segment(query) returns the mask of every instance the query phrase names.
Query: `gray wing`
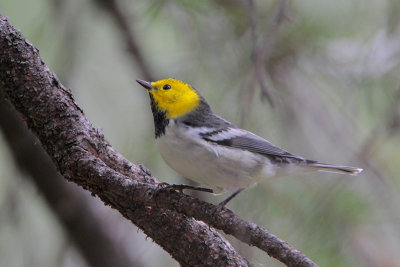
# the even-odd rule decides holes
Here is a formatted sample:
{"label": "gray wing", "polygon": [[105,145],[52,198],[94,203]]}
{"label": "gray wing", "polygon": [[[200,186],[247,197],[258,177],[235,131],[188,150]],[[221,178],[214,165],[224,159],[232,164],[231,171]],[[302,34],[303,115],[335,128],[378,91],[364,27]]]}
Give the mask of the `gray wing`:
{"label": "gray wing", "polygon": [[244,130],[237,128],[230,128],[221,129],[208,133],[202,135],[203,139],[210,142],[229,147],[241,149],[260,154],[265,156],[276,161],[285,161],[286,158],[294,159],[300,162],[306,159],[290,153],[272,144],[266,140],[256,135]]}
{"label": "gray wing", "polygon": [[290,161],[289,159],[299,162],[307,161],[304,158],[297,156],[275,146],[266,140],[256,135],[237,127],[220,117],[214,114],[211,112],[195,112],[196,114],[190,114],[177,121],[191,127],[193,134],[198,134],[206,141],[229,147],[245,150],[263,155],[277,162],[286,162]]}

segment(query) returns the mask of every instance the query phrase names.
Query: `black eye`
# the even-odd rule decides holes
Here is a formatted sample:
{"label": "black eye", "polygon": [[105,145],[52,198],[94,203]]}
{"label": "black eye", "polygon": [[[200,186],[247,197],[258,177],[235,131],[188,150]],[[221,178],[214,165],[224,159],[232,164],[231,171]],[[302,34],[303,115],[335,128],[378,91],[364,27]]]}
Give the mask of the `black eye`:
{"label": "black eye", "polygon": [[171,89],[171,86],[167,84],[165,85],[164,85],[163,89],[166,90]]}

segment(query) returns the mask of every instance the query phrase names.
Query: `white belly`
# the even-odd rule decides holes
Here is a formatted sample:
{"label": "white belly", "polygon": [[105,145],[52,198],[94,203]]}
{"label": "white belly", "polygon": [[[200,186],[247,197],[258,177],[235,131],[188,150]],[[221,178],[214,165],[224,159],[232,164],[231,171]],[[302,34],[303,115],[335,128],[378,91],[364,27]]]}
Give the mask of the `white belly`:
{"label": "white belly", "polygon": [[177,125],[173,122],[167,127],[165,135],[155,140],[161,155],[167,164],[179,173],[187,178],[209,187],[213,188],[215,193],[219,193],[225,189],[231,191],[241,188],[246,188],[257,182],[260,178],[273,177],[276,173],[276,168],[274,168],[266,157],[246,151],[213,144],[203,140],[199,140],[194,138],[185,131],[178,131]]}

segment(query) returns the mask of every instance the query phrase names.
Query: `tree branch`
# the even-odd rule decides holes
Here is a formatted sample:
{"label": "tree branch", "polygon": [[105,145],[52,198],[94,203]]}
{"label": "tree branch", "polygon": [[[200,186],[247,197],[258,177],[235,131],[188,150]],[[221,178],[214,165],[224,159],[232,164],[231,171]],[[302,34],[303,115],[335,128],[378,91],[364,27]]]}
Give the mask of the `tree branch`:
{"label": "tree branch", "polygon": [[[247,243],[258,247],[288,266],[317,266],[309,259],[297,250],[260,227],[237,216],[228,210],[216,211],[213,205],[172,190],[162,190],[153,176],[143,167],[132,164],[114,150],[99,131],[94,129],[74,100],[70,91],[64,87],[42,61],[37,50],[14,28],[8,23],[6,17],[0,16],[0,85],[14,106],[25,118],[27,125],[35,134],[63,176],[97,195],[107,204],[115,208],[139,227],[184,266],[248,266],[247,261],[239,255],[223,237],[203,223],[186,217],[192,217],[224,231]],[[188,253],[189,248],[193,253]]]}
{"label": "tree branch", "polygon": [[19,116],[9,103],[5,100],[3,95],[0,90],[0,127],[13,155],[15,161],[19,169],[25,171],[45,198],[50,208],[55,214],[63,226],[68,236],[78,248],[85,260],[92,266],[100,267],[117,266],[145,266],[144,263],[134,259],[137,254],[133,255],[123,248],[121,243],[112,236],[109,231],[104,231],[105,225],[96,213],[93,207],[87,200],[86,195],[71,184],[66,182],[57,171],[50,159],[43,149],[37,145],[37,140],[27,128]]}
{"label": "tree branch", "polygon": [[150,81],[154,80],[150,66],[150,65],[141,52],[140,47],[135,37],[134,30],[129,21],[128,17],[125,13],[123,9],[120,5],[117,0],[95,0],[96,3],[105,9],[105,11],[109,12],[112,17],[117,25],[121,33],[121,35],[125,40],[126,46],[130,55],[137,64],[143,76],[142,79]]}
{"label": "tree branch", "polygon": [[266,67],[281,31],[283,23],[287,17],[288,0],[278,0],[275,7],[271,13],[270,20],[265,34],[261,34],[256,18],[257,18],[257,10],[255,0],[245,0],[245,5],[252,43],[252,55],[251,55],[253,67],[249,80],[248,86],[244,87],[246,91],[241,103],[241,117],[240,124],[244,126],[244,119],[250,110],[253,102],[256,86],[259,85],[262,98],[266,98],[272,108],[275,108],[276,99],[273,94],[273,91],[276,91],[270,74]]}

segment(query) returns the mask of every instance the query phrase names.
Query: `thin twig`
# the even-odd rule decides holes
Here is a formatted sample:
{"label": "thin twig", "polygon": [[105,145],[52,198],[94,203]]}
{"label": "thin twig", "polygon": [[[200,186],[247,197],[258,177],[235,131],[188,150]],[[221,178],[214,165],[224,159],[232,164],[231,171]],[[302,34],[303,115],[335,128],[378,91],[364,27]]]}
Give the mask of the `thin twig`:
{"label": "thin twig", "polygon": [[92,205],[84,191],[72,184],[66,182],[64,178],[59,174],[48,156],[41,146],[37,146],[37,140],[27,128],[21,119],[19,115],[5,99],[0,90],[0,125],[4,138],[6,139],[15,162],[19,169],[27,173],[26,177],[32,181],[47,201],[48,205],[63,226],[69,238],[90,266],[102,267],[115,266],[146,266],[145,263],[138,259],[138,254],[124,248],[121,242],[115,238],[111,231],[105,231],[107,222],[120,216],[113,217],[101,218],[98,214],[98,207]]}
{"label": "thin twig", "polygon": [[275,104],[275,103],[272,91],[275,91],[271,77],[265,66],[269,60],[273,49],[276,43],[279,34],[282,28],[283,23],[287,17],[287,0],[280,0],[276,7],[270,20],[268,29],[265,34],[265,38],[262,38],[258,25],[256,8],[254,0],[246,0],[247,5],[246,7],[249,26],[251,34],[252,44],[252,57],[253,67],[248,86],[245,87],[245,95],[241,103],[242,108],[241,121],[242,126],[244,122],[244,119],[247,115],[253,102],[255,87],[258,84],[260,88],[261,96],[267,99],[272,108]]}
{"label": "thin twig", "polygon": [[120,5],[117,0],[95,0],[100,6],[104,7],[105,11],[109,12],[114,19],[119,28],[123,38],[124,38],[130,55],[132,56],[132,62],[136,62],[137,65],[141,71],[144,76],[141,78],[150,81],[154,81],[154,76],[151,70],[149,62],[145,58],[141,50],[139,45],[131,23],[132,17],[128,18],[123,9]]}

